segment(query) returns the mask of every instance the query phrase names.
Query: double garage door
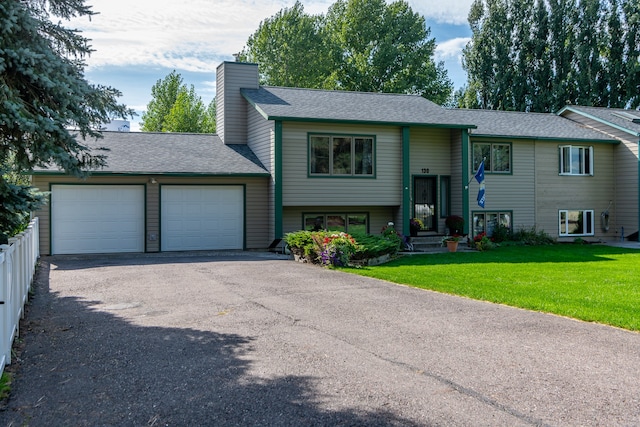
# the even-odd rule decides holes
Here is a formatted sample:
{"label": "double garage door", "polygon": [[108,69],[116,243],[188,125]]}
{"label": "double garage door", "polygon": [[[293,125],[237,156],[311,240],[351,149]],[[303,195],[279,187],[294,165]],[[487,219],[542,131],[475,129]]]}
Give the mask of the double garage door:
{"label": "double garage door", "polygon": [[[53,185],[51,189],[51,244],[52,254],[145,252],[145,187],[141,185]],[[232,249],[242,249],[244,216],[243,188],[239,186],[162,186],[160,198],[160,231],[162,251]]]}

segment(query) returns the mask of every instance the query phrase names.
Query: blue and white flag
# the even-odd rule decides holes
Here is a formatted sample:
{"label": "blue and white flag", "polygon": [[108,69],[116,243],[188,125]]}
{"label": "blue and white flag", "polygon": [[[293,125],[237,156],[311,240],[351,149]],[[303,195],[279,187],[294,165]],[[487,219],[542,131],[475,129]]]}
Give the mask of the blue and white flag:
{"label": "blue and white flag", "polygon": [[477,171],[475,175],[475,178],[479,184],[482,184],[485,178],[484,169],[484,159],[479,166]]}
{"label": "blue and white flag", "polygon": [[480,165],[475,175],[475,178],[480,185],[480,186],[477,198],[477,202],[480,207],[485,208],[485,185],[484,180],[485,176],[484,171],[484,159]]}
{"label": "blue and white flag", "polygon": [[480,186],[477,198],[478,205],[483,208],[485,207],[485,186],[484,182],[480,184]]}

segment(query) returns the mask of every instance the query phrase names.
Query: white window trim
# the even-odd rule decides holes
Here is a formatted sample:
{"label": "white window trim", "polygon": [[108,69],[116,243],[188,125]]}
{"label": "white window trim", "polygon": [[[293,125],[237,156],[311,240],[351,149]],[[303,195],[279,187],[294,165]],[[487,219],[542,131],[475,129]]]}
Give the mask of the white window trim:
{"label": "white window trim", "polygon": [[[563,145],[559,147],[559,160],[560,168],[559,175],[564,176],[593,176],[593,165],[594,153],[593,146]],[[568,148],[570,152],[570,156],[573,149],[579,149],[588,150],[589,154],[589,160],[588,164],[589,168],[589,172],[587,173],[580,171],[577,172],[573,170],[571,160],[569,163],[571,170],[569,171],[564,171],[564,150]],[[584,160],[584,153],[580,164],[584,166],[586,163]]]}
{"label": "white window trim", "polygon": [[[584,209],[564,209],[558,211],[558,233],[559,237],[570,237],[591,236],[595,236],[595,217],[594,210]],[[590,213],[590,219],[591,217],[590,226],[591,233],[585,233],[583,221],[583,228],[582,233],[572,233],[562,232],[563,225],[562,218],[562,214],[565,213],[565,218],[566,218],[564,226],[565,230],[569,230],[568,213],[571,212],[577,212],[583,212],[583,218],[585,217],[585,213]]]}

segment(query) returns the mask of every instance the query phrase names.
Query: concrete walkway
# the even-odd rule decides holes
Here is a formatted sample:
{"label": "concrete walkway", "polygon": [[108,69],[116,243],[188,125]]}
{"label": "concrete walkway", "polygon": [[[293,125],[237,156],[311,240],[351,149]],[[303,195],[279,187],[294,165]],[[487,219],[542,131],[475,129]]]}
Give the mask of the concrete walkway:
{"label": "concrete walkway", "polygon": [[424,291],[290,261],[269,254],[239,253],[233,254],[148,255],[132,257],[44,257],[35,293],[23,331],[24,347],[7,408],[0,412],[0,425],[63,426],[121,426],[239,426],[389,426],[507,426],[530,425],[584,426],[640,425],[640,334],[615,328]]}

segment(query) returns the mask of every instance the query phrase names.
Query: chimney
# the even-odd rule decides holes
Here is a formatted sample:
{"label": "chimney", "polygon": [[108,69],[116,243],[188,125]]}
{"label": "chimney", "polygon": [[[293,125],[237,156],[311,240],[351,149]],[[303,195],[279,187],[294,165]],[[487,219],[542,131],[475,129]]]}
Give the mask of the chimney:
{"label": "chimney", "polygon": [[247,144],[247,102],[240,93],[241,88],[258,89],[259,85],[258,64],[225,61],[217,67],[216,74],[216,132],[225,144]]}

